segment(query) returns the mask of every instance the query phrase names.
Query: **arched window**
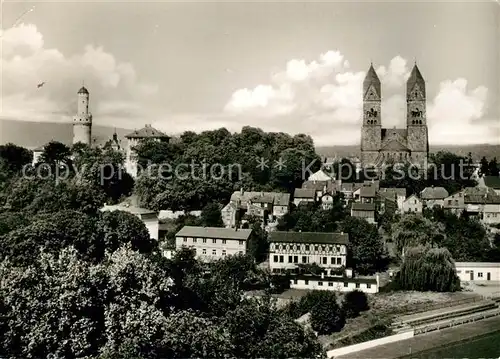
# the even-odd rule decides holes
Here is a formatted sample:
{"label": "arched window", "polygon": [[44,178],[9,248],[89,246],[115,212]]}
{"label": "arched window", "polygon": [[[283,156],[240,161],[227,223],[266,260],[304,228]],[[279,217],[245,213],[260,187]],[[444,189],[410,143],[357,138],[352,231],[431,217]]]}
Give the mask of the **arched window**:
{"label": "arched window", "polygon": [[412,124],[415,124],[415,120],[412,120]]}

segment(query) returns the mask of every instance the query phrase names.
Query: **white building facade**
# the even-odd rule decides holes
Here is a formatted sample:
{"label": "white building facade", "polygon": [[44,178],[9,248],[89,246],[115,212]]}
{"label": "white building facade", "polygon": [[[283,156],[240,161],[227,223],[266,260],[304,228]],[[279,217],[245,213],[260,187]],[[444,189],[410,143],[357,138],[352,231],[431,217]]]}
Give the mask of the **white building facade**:
{"label": "white building facade", "polygon": [[230,255],[242,255],[246,254],[247,248],[247,243],[252,233],[252,229],[239,229],[210,227],[185,226],[176,234],[175,241],[176,250],[186,247],[195,249],[196,253],[196,258],[202,261],[212,261],[223,258]]}
{"label": "white building facade", "polygon": [[500,282],[500,263],[480,262],[456,262],[455,264],[457,276],[459,277],[461,281],[468,282],[470,281],[477,282],[489,281]]}

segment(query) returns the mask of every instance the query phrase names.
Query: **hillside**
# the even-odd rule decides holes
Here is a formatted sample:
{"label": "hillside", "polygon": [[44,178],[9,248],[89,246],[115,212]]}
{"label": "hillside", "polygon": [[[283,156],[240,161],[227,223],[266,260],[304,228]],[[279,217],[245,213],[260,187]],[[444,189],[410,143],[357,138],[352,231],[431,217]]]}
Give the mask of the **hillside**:
{"label": "hillside", "polygon": [[[68,144],[72,144],[72,123],[57,123],[2,120],[0,123],[0,144],[4,144],[10,142],[29,148],[34,148],[45,144],[53,140]],[[114,131],[113,127],[94,125],[92,128],[92,136],[96,144],[102,144],[112,137]],[[120,138],[133,131],[129,129],[117,128],[116,131]]]}

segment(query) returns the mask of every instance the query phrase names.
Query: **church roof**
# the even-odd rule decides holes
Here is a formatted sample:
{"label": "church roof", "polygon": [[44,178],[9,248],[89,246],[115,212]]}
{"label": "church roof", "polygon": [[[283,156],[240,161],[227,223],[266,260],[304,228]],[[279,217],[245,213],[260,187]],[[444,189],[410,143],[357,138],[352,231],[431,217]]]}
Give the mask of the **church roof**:
{"label": "church roof", "polygon": [[168,137],[167,135],[160,131],[150,126],[151,125],[147,125],[143,128],[135,131],[125,136],[127,138],[164,138]]}
{"label": "church roof", "polygon": [[393,139],[389,141],[380,149],[383,151],[408,151],[409,149],[403,144],[397,140],[395,139]]}
{"label": "church roof", "polygon": [[417,65],[415,64],[412,70],[409,78],[407,82],[407,94],[408,94],[413,90],[414,86],[418,83],[419,87],[422,92],[422,93],[425,98],[425,81]]}
{"label": "church roof", "polygon": [[79,89],[78,94],[89,94],[88,90],[83,86]]}
{"label": "church roof", "polygon": [[365,96],[370,86],[373,85],[379,96],[381,95],[381,83],[372,64],[371,64],[363,82],[363,95]]}

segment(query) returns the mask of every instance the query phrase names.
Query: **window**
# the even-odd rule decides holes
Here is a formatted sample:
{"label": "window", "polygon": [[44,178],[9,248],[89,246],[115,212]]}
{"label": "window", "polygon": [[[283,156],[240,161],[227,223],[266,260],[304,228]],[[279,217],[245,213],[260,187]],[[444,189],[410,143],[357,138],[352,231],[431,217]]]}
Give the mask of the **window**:
{"label": "window", "polygon": [[469,274],[470,272],[471,271],[467,270],[466,269],[465,274]]}
{"label": "window", "polygon": [[226,240],[224,238],[222,241],[222,244],[226,244]]}
{"label": "window", "polygon": [[284,257],[285,256],[281,255],[279,257],[279,262],[282,263],[284,262]]}
{"label": "window", "polygon": [[328,286],[331,287],[333,286],[333,282],[328,282]]}
{"label": "window", "polygon": [[241,255],[243,255],[243,251],[241,251],[237,252]]}
{"label": "window", "polygon": [[193,243],[197,243],[197,238],[193,238]]}
{"label": "window", "polygon": [[448,205],[451,205],[452,204],[452,200],[448,200]]}
{"label": "window", "polygon": [[318,286],[323,286],[323,282],[319,281],[318,284]]}
{"label": "window", "polygon": [[478,272],[478,277],[482,278],[483,277],[483,273],[482,272]]}
{"label": "window", "polygon": [[317,245],[315,245],[314,249],[315,251],[319,251],[319,246]]}
{"label": "window", "polygon": [[305,245],[305,250],[308,251],[310,250],[310,246],[309,245]]}
{"label": "window", "polygon": [[222,256],[226,256],[226,250],[222,250]]}
{"label": "window", "polygon": [[216,243],[216,239],[212,239],[212,243]]}
{"label": "window", "polygon": [[187,238],[184,237],[183,241],[186,242],[187,242]]}
{"label": "window", "polygon": [[327,263],[327,257],[322,257],[322,262],[325,266]]}
{"label": "window", "polygon": [[203,255],[206,255],[206,249],[203,249],[202,252]]}
{"label": "window", "polygon": [[335,264],[335,258],[333,257],[331,257],[331,263],[332,265]]}
{"label": "window", "polygon": [[278,256],[276,255],[273,256],[273,261],[276,262],[278,262]]}
{"label": "window", "polygon": [[302,263],[307,263],[307,257],[306,256],[302,256]]}
{"label": "window", "polygon": [[348,287],[348,283],[346,282],[344,282],[344,287]]}
{"label": "window", "polygon": [[240,240],[239,243],[239,245],[244,245],[244,241],[242,240]]}
{"label": "window", "polygon": [[278,273],[279,271],[279,269],[277,268],[273,268],[272,272],[274,273]]}
{"label": "window", "polygon": [[293,282],[294,284],[298,284],[298,280],[296,279],[294,279]]}
{"label": "window", "polygon": [[342,264],[342,259],[339,257],[337,257],[337,263],[335,264],[340,265]]}
{"label": "window", "polygon": [[370,289],[371,288],[371,284],[369,283],[365,285],[368,287],[366,288]]}
{"label": "window", "polygon": [[298,263],[298,256],[294,256],[293,261],[293,263]]}
{"label": "window", "polygon": [[308,285],[309,284],[309,280],[305,280],[305,285]]}
{"label": "window", "polygon": [[202,242],[205,243],[206,243],[206,238],[203,238]]}
{"label": "window", "polygon": [[459,274],[461,273],[461,270],[456,270],[456,273]]}
{"label": "window", "polygon": [[216,256],[215,255],[217,254],[216,249],[213,249],[212,251],[212,255]]}
{"label": "window", "polygon": [[292,256],[288,256],[288,263],[293,263],[293,259]]}
{"label": "window", "polygon": [[356,288],[360,288],[360,283],[356,283]]}

